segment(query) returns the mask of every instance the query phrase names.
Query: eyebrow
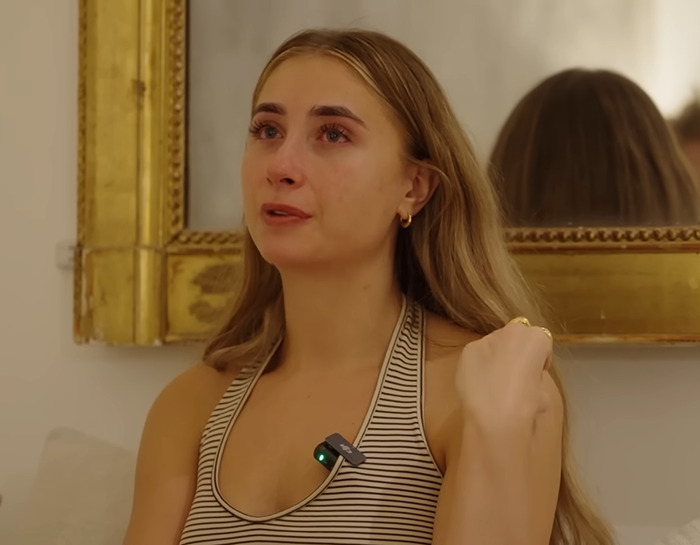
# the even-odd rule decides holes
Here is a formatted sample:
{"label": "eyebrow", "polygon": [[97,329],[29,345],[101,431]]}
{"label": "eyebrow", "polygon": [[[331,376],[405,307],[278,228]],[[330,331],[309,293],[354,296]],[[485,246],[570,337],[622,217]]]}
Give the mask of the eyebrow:
{"label": "eyebrow", "polygon": [[282,115],[286,114],[285,109],[280,104],[272,103],[259,103],[255,108],[252,115],[255,115],[262,112],[271,113]]}
{"label": "eyebrow", "polygon": [[[318,117],[341,117],[349,119],[357,123],[363,127],[367,127],[365,123],[347,107],[338,105],[318,105],[311,108],[310,115]],[[263,112],[281,115],[285,115],[286,111],[282,104],[266,102],[257,105],[254,110],[253,115]]]}
{"label": "eyebrow", "polygon": [[364,127],[366,127],[365,123],[355,114],[348,108],[343,106],[329,105],[320,105],[312,108],[311,113],[313,115],[321,117],[342,117],[347,118],[355,122]]}

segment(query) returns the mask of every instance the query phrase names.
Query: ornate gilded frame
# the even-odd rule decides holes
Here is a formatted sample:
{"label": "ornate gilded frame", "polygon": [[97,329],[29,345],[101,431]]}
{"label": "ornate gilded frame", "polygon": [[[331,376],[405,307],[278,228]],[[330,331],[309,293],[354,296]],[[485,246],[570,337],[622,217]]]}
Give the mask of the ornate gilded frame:
{"label": "ornate gilded frame", "polygon": [[[220,313],[235,292],[241,258],[240,233],[187,230],[186,223],[186,0],[139,0],[128,2],[105,0],[80,0],[79,165],[78,196],[78,232],[75,256],[75,342],[148,345],[203,340],[212,330]],[[525,273],[549,303],[563,342],[698,342],[700,336],[700,226],[689,228],[660,228],[511,230],[507,237]]]}

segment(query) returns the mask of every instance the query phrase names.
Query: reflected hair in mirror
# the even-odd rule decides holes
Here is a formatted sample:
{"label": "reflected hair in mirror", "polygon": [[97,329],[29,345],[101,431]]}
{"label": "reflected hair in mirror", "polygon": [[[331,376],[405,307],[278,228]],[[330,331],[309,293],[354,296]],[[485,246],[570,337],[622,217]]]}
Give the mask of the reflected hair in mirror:
{"label": "reflected hair in mirror", "polygon": [[700,223],[700,195],[674,136],[656,105],[643,89],[625,76],[608,70],[569,69],[553,75],[541,82],[521,99],[507,119],[498,136],[490,158],[490,172],[504,202],[510,227],[520,227],[694,225]]}

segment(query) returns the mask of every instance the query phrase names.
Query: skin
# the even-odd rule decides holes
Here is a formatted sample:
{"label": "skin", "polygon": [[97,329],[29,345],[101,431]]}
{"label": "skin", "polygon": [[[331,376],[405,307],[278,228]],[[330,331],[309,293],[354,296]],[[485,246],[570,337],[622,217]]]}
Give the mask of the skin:
{"label": "skin", "polygon": [[[219,479],[223,497],[240,511],[258,516],[276,513],[306,498],[328,474],[309,454],[321,438],[338,431],[352,441],[356,437],[372,396],[386,348],[401,308],[401,295],[392,270],[399,217],[419,214],[437,184],[428,167],[405,160],[401,127],[379,98],[340,61],[320,56],[303,56],[286,60],[270,75],[257,102],[242,166],[244,208],[250,233],[264,258],[279,268],[283,284],[287,331],[273,370],[261,377],[237,420],[224,451]],[[427,325],[425,424],[428,443],[444,476],[432,543],[548,544],[558,490],[561,452],[561,399],[546,369],[552,342],[538,329],[512,324],[482,339],[430,314]],[[196,365],[169,384],[154,403],[147,420],[138,459],[134,505],[125,545],[176,545],[194,493],[199,438],[210,413],[235,375]],[[281,203],[304,211],[304,220],[270,220],[263,210],[266,203]],[[282,459],[272,447],[271,438],[287,447]],[[332,405],[335,411],[317,410]]]}

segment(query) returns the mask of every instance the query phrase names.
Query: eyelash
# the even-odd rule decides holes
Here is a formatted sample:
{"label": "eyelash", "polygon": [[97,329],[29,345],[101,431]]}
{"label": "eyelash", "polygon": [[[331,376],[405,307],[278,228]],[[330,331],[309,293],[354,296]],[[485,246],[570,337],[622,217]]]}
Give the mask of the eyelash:
{"label": "eyelash", "polygon": [[262,129],[272,126],[271,124],[266,122],[260,121],[254,121],[249,128],[249,133],[254,136],[259,137]]}
{"label": "eyelash", "polygon": [[[346,129],[345,128],[335,123],[328,123],[330,124],[325,124],[320,127],[319,133],[321,134],[326,133],[330,131],[335,131],[343,138],[347,141],[349,141]],[[331,143],[337,143],[335,142],[328,142]]]}
{"label": "eyelash", "polygon": [[[319,136],[330,131],[334,131],[347,141],[349,141],[346,129],[337,123],[330,123],[322,125],[319,129]],[[262,130],[268,127],[276,128],[272,124],[264,121],[256,121],[249,127],[249,133],[254,136],[259,138]],[[336,142],[327,142],[330,143],[338,143]]]}

